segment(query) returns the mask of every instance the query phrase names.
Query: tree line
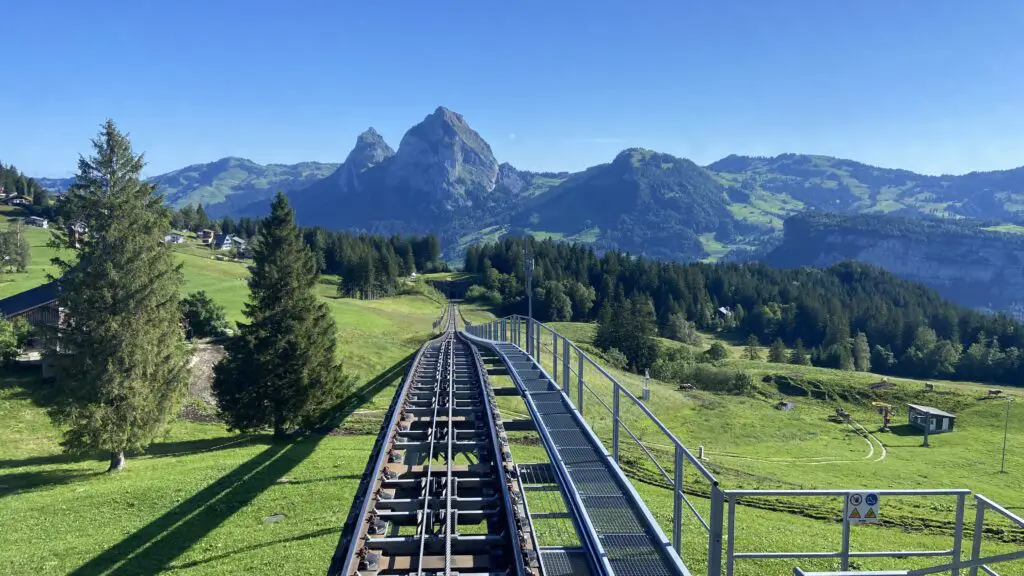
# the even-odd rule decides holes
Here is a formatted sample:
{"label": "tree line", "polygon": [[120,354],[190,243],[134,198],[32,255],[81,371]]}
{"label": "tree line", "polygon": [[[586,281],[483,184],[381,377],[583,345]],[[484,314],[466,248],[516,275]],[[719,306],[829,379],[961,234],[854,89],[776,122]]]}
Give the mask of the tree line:
{"label": "tree line", "polygon": [[0,162],[0,189],[7,195],[12,195],[17,194],[31,199],[33,204],[39,206],[46,206],[49,202],[49,195],[47,191],[32,178],[22,173],[13,165],[4,165]]}
{"label": "tree line", "polygon": [[[384,236],[332,231],[319,227],[299,228],[303,241],[312,253],[317,273],[338,276],[337,292],[340,296],[369,299],[393,295],[400,289],[400,282],[414,273],[429,273],[449,270],[441,257],[440,239],[435,235],[415,236]],[[175,229],[197,231],[211,229],[218,233],[235,234],[248,240],[254,238],[260,230],[260,220],[246,217],[235,220],[225,217],[218,220],[210,220],[201,204],[195,207],[190,204],[172,212],[171,226]]]}
{"label": "tree line", "polygon": [[[848,261],[823,269],[775,269],[759,263],[666,263],[613,251],[599,256],[589,246],[525,239],[535,258],[533,298],[535,316],[544,321],[599,321],[634,315],[642,319],[608,331],[599,344],[624,352],[632,369],[649,368],[657,355],[628,341],[654,334],[686,342],[699,330],[724,331],[754,338],[760,344],[778,347],[801,349],[798,360],[825,367],[866,370],[909,377],[981,380],[1012,384],[1024,382],[1024,326],[1005,315],[991,315],[961,308],[941,298],[935,291],[871,266]],[[522,238],[510,238],[468,248],[463,268],[478,277],[466,298],[485,301],[508,313],[526,313]]]}

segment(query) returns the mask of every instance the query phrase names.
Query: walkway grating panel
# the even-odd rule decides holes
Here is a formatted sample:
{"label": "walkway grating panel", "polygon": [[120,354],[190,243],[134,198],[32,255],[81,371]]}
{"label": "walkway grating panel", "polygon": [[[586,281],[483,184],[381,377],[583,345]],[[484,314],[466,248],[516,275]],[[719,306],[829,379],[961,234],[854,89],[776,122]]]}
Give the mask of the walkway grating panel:
{"label": "walkway grating panel", "polygon": [[545,576],[563,576],[586,575],[591,574],[585,555],[582,549],[541,549],[540,554]]}
{"label": "walkway grating panel", "polygon": [[[645,507],[623,483],[628,482],[617,467],[612,464],[599,440],[594,439],[574,408],[554,383],[544,377],[527,355],[514,345],[485,341],[503,354],[504,363],[514,375],[518,386],[526,399],[537,428],[546,434],[545,445],[553,462],[560,465],[579,500],[575,505],[570,501],[566,505],[581,506],[579,512],[586,515],[592,529],[587,540],[603,549],[604,559],[594,558],[595,563],[604,562],[616,576],[652,576],[688,574],[658,531],[653,517],[643,511]],[[546,576],[586,574],[587,559],[591,549],[586,546],[575,553],[561,546],[540,550]],[[546,473],[555,471],[553,466],[547,470],[520,468],[525,483],[549,479]],[[539,493],[529,489],[529,497]]]}

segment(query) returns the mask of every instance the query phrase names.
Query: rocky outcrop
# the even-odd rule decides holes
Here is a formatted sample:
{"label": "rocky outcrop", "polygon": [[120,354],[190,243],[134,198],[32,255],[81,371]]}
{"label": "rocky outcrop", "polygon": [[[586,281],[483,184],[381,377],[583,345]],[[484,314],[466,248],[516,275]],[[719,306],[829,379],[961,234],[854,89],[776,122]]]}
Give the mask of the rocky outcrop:
{"label": "rocky outcrop", "polygon": [[785,267],[806,266],[824,267],[845,260],[854,260],[880,267],[900,277],[926,285],[952,301],[968,307],[1017,314],[1024,299],[1024,236],[988,230],[979,223],[926,220],[877,215],[833,219],[827,215],[800,215],[787,220],[783,242],[766,258],[768,264]]}

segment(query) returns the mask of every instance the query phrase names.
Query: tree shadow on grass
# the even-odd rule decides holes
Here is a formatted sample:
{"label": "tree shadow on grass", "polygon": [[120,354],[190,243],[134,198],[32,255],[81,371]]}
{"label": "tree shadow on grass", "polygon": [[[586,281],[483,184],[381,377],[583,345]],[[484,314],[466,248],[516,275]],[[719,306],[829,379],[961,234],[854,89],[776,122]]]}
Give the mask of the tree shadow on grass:
{"label": "tree shadow on grass", "polygon": [[83,480],[101,474],[97,472],[56,470],[41,470],[43,471],[19,472],[0,475],[0,498],[44,489],[59,485],[67,484]]}
{"label": "tree shadow on grass", "polygon": [[[133,454],[128,454],[129,459],[135,456],[164,457],[179,456],[226,449],[231,449],[253,444],[269,444],[272,437],[268,434],[256,434],[243,436],[210,438],[193,440],[155,443],[150,445],[143,453]],[[25,467],[75,463],[89,461],[109,462],[109,454],[97,454],[80,455],[72,454],[56,454],[15,459],[0,460],[0,470],[4,469]]]}
{"label": "tree shadow on grass", "polygon": [[343,425],[346,419],[369,402],[382,390],[396,381],[402,379],[416,356],[415,352],[408,355],[370,380],[351,391],[339,405],[333,409],[327,420],[329,424],[316,431],[322,433],[327,433]]}
{"label": "tree shadow on grass", "polygon": [[326,528],[303,534],[242,547],[231,551],[218,554],[205,558],[174,565],[168,568],[167,571],[171,571],[187,569],[206,564],[223,560],[236,555],[246,553],[276,545],[307,540],[335,534],[338,530],[335,528]]}
{"label": "tree shadow on grass", "polygon": [[[311,455],[325,436],[321,434],[312,434],[288,443],[270,443],[264,450],[180,504],[73,571],[72,576],[155,574],[166,568],[178,557],[273,485]],[[353,392],[331,412],[330,429],[339,425],[378,391],[405,372],[415,354],[400,361]],[[257,546],[236,551],[232,555],[261,546]]]}
{"label": "tree shadow on grass", "polygon": [[307,437],[290,444],[272,444],[252,458],[185,501],[72,572],[76,576],[111,574],[156,574],[235,513],[250,503],[259,495],[310,455],[323,437]]}

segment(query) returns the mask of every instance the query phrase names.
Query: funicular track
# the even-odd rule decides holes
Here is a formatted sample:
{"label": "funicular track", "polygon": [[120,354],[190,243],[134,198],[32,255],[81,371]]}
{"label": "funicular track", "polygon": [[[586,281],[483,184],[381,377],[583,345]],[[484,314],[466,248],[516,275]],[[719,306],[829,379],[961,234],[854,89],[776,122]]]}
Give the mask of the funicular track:
{"label": "funicular track", "polygon": [[440,324],[444,331],[421,348],[394,400],[370,461],[330,568],[329,575],[516,575],[536,573],[535,543],[524,515],[507,444],[478,352],[456,332],[455,307],[450,305]]}

